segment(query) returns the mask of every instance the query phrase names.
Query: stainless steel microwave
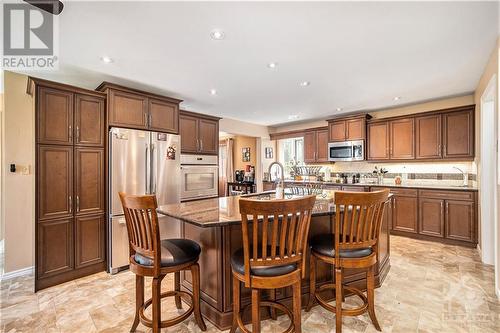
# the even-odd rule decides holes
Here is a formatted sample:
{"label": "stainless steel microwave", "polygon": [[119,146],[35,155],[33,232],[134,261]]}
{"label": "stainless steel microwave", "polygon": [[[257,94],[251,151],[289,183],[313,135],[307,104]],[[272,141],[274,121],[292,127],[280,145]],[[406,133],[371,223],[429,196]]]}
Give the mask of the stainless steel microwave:
{"label": "stainless steel microwave", "polygon": [[365,159],[364,142],[363,140],[359,140],[355,141],[335,142],[328,144],[328,160],[333,162],[338,161],[361,161]]}

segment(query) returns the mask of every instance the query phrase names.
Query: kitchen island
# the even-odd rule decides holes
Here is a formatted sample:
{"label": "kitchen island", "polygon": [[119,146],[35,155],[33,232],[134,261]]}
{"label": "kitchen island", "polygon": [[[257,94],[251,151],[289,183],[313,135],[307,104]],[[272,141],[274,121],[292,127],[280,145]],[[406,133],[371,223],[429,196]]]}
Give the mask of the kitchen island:
{"label": "kitchen island", "polygon": [[[198,242],[202,248],[202,253],[199,260],[201,277],[201,307],[203,315],[217,327],[222,330],[230,328],[232,321],[232,284],[230,260],[232,253],[242,247],[241,218],[239,211],[239,202],[240,196],[232,196],[159,206],[158,213],[178,219],[181,224],[181,236]],[[318,195],[313,211],[309,237],[323,233],[333,233],[335,220],[335,215],[333,201],[333,191],[323,191],[323,195]],[[389,226],[391,222],[391,200],[387,201],[379,244],[378,263],[376,267],[376,287],[380,286],[388,272],[390,266],[389,257]],[[344,283],[365,290],[366,282],[366,274],[363,270],[347,269],[344,274]],[[317,280],[318,286],[332,282],[332,267],[318,263],[317,272]],[[276,290],[276,298],[287,306],[291,308],[291,289],[284,288]],[[306,277],[302,282],[302,298],[304,307],[309,296],[309,272],[306,272]],[[181,288],[191,290],[191,276],[189,272],[184,272],[181,276]],[[242,307],[250,303],[250,290],[242,286]],[[273,199],[274,193],[263,193],[244,196],[268,200]],[[249,310],[243,317],[244,322],[250,322]],[[263,318],[268,317],[268,311],[262,311]],[[265,290],[262,295],[263,300],[267,297]]]}

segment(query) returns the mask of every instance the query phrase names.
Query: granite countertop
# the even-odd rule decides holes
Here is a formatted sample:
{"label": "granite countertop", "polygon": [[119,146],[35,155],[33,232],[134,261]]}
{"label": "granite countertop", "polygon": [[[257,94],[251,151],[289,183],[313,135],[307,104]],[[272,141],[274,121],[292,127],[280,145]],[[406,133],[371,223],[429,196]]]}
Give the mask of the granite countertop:
{"label": "granite countertop", "polygon": [[[163,205],[157,208],[158,213],[169,216],[200,227],[215,227],[224,226],[241,223],[241,216],[239,210],[239,200],[241,196],[232,196],[228,197],[224,197],[200,200],[175,204]],[[325,190],[322,195],[317,196],[316,202],[313,211],[312,216],[334,215],[334,210],[333,197],[334,191]],[[243,197],[251,197],[260,198],[264,200],[269,200],[274,198],[274,191],[264,192],[265,193],[247,195]]]}
{"label": "granite countertop", "polygon": [[389,187],[393,188],[426,189],[446,190],[469,191],[478,191],[478,188],[476,184],[472,184],[468,186],[462,186],[462,181],[450,180],[408,180],[397,186],[392,179],[385,180],[382,184],[372,183],[367,183],[345,184],[332,182],[322,181],[294,180],[289,179],[284,182],[286,183],[301,184],[320,184],[326,186],[350,186],[373,187]]}

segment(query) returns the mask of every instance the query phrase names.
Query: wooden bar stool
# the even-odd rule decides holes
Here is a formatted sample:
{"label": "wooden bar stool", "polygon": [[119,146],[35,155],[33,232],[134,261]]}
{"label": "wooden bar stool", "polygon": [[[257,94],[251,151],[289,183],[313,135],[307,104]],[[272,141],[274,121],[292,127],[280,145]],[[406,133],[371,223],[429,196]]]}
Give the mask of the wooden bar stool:
{"label": "wooden bar stool", "polygon": [[[153,333],[159,333],[161,328],[170,327],[183,321],[194,312],[195,320],[200,329],[205,331],[206,327],[200,309],[200,277],[198,259],[202,249],[196,242],[186,239],[168,239],[160,240],[157,212],[157,203],[155,195],[135,196],[119,193],[125,216],[129,240],[130,258],[130,269],[136,276],[136,312],[134,321],[130,332],[135,332],[139,322],[152,329]],[[182,308],[181,297],[191,298],[191,304],[188,310],[181,315],[172,319],[161,321],[161,298],[174,296],[177,308]],[[180,290],[180,282],[179,275],[181,270],[191,270],[193,285],[193,294]],[[167,273],[175,273],[175,290],[161,293],[161,282]],[[152,277],[152,298],[144,301],[144,276]],[[145,309],[152,305],[152,318],[147,318],[144,314]]]}
{"label": "wooden bar stool", "polygon": [[[340,333],[342,329],[342,316],[356,316],[368,312],[375,328],[381,332],[381,329],[375,314],[374,301],[374,268],[377,261],[377,251],[378,241],[385,205],[390,191],[386,189],[382,191],[365,193],[335,192],[335,234],[324,234],[313,237],[310,241],[311,252],[310,269],[310,296],[306,311],[310,311],[315,299],[324,308],[336,314],[336,332]],[[342,285],[342,272],[343,268],[367,268],[367,297],[359,289]],[[317,259],[334,266],[335,283],[322,286],[316,291],[316,271]],[[352,309],[343,309],[342,304],[344,297],[344,289],[359,297],[363,303],[360,307]],[[335,289],[335,306],[330,305],[326,300],[321,297],[320,292],[328,289]]]}
{"label": "wooden bar stool", "polygon": [[[285,332],[301,332],[301,280],[304,276],[306,259],[307,243],[312,210],[315,202],[315,196],[307,196],[299,199],[265,201],[245,198],[239,199],[239,206],[242,222],[243,248],[235,252],[231,258],[233,281],[233,321],[231,333],[235,332],[237,328],[246,333],[249,332],[245,327],[241,318],[240,305],[240,282],[244,283],[246,288],[251,288],[252,333],[260,333],[260,306],[270,307],[272,318],[276,319],[276,309],[281,310],[289,316],[292,322]],[[292,286],[293,292],[293,314],[283,305],[275,301],[275,289]],[[260,289],[270,289],[272,297],[270,301],[260,301]]]}

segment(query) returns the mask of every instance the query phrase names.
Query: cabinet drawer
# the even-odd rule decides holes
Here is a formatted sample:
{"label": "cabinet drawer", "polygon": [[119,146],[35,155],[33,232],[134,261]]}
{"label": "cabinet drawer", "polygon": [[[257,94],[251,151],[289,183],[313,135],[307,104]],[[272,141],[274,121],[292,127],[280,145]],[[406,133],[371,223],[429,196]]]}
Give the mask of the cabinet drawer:
{"label": "cabinet drawer", "polygon": [[344,191],[357,192],[363,192],[367,191],[366,187],[362,186],[342,186],[342,190]]}
{"label": "cabinet drawer", "polygon": [[390,188],[390,192],[395,195],[402,196],[406,196],[417,197],[418,193],[418,190],[414,189],[408,189],[394,188]]}
{"label": "cabinet drawer", "polygon": [[445,191],[425,190],[420,190],[419,192],[419,196],[421,197],[430,198],[434,198],[452,200],[462,200],[473,201],[474,199],[474,194],[473,192],[465,191]]}

